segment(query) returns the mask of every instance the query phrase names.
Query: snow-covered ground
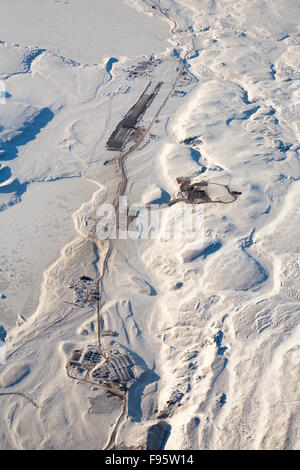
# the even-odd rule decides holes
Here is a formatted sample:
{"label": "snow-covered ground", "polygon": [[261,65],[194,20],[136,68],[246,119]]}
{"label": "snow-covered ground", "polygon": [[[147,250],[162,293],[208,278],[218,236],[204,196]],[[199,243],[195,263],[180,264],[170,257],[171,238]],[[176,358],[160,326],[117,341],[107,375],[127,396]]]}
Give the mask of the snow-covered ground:
{"label": "snow-covered ground", "polygon": [[[299,449],[300,407],[299,235],[300,77],[299,63],[300,9],[297,0],[247,1],[180,0],[66,1],[3,0],[6,6],[0,20],[0,77],[6,84],[6,105],[0,104],[0,339],[6,339],[7,362],[0,366],[0,393],[24,393],[0,396],[0,447],[5,448],[105,448],[121,411],[121,403],[87,384],[78,383],[66,377],[65,364],[73,349],[96,342],[96,314],[94,306],[75,307],[69,285],[83,274],[99,278],[104,255],[100,244],[88,235],[99,204],[115,200],[121,177],[115,164],[102,164],[117,155],[104,147],[109,136],[149,83],[164,83],[140,124],[150,129],[137,150],[129,155],[125,163],[128,182],[126,193],[129,203],[166,202],[178,192],[177,176],[227,185],[242,194],[231,204],[204,204],[204,243],[192,243],[187,240],[114,240],[103,282],[102,309],[105,329],[118,331],[116,339],[103,338],[104,345],[119,344],[129,351],[143,371],[128,393],[128,412],[117,431],[116,448],[219,449]],[[94,400],[102,401],[98,411],[90,411]],[[212,199],[225,197],[212,188]]]}

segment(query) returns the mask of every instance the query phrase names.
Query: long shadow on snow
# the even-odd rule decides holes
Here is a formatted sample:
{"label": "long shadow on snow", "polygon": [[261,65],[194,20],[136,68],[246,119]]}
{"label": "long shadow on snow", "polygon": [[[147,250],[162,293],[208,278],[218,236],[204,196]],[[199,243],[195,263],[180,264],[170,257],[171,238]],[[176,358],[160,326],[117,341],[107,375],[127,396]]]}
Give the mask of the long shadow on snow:
{"label": "long shadow on snow", "polygon": [[[145,387],[150,384],[157,381],[160,377],[152,370],[148,369],[143,372],[136,383],[129,389],[128,398],[128,416],[132,417],[133,421],[140,422],[142,418],[141,400]],[[132,352],[130,353],[135,356]]]}
{"label": "long shadow on snow", "polygon": [[233,117],[226,120],[226,125],[229,126],[233,120],[246,120],[248,119],[255,113],[260,109],[260,106],[257,106],[249,110],[244,111],[242,115],[240,117],[238,116],[233,116]]}
{"label": "long shadow on snow", "polygon": [[[48,108],[43,108],[31,119],[23,124],[23,126],[19,129],[18,134],[4,142],[0,142],[0,161],[6,161],[15,159],[18,155],[18,148],[27,144],[35,139],[37,135],[54,117],[54,113]],[[0,193],[5,194],[14,193],[19,197],[27,190],[27,183],[22,183],[16,178],[10,183],[0,187]],[[13,175],[9,167],[4,167],[0,176],[1,181],[1,176],[6,179],[1,182],[3,182]]]}
{"label": "long shadow on snow", "polygon": [[157,205],[163,204],[170,201],[171,199],[171,197],[169,193],[163,189],[161,187],[161,197],[156,199],[157,200],[152,201],[151,204],[159,204]]}
{"label": "long shadow on snow", "polygon": [[145,369],[136,382],[129,388],[128,393],[128,415],[136,422],[140,422],[142,418],[142,414],[141,403],[143,393],[146,386],[159,380],[160,378],[154,371],[148,368],[143,358],[128,348],[124,347],[132,357],[136,365],[141,367],[141,368]]}
{"label": "long shadow on snow", "polygon": [[34,118],[24,123],[23,127],[20,128],[18,134],[8,140],[1,143],[0,146],[0,160],[12,160],[18,156],[18,147],[23,146],[30,142],[34,140],[39,132],[53,119],[54,113],[48,108],[43,108]]}
{"label": "long shadow on snow", "polygon": [[14,193],[17,195],[15,196],[20,196],[24,193],[26,192],[27,187],[27,183],[19,183],[21,182],[17,179],[16,179],[11,182],[11,183],[4,186],[0,187],[0,194],[5,194]]}
{"label": "long shadow on snow", "polygon": [[112,57],[107,61],[106,66],[106,71],[110,77],[110,81],[112,78],[112,76],[111,71],[113,67],[113,64],[119,62],[115,57]]}
{"label": "long shadow on snow", "polygon": [[10,168],[6,166],[1,168],[1,163],[0,166],[0,184],[1,184],[8,180],[11,176],[12,175],[11,170]]}

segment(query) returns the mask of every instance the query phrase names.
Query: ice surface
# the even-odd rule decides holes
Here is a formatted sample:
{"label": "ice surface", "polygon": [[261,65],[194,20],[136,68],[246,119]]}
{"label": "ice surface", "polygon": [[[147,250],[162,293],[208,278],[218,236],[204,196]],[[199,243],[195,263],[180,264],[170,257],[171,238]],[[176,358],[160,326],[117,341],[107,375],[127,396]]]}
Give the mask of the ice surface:
{"label": "ice surface", "polygon": [[6,105],[0,105],[0,309],[1,337],[7,348],[6,365],[0,365],[1,448],[36,449],[104,449],[122,412],[121,403],[86,383],[77,383],[66,376],[65,365],[73,349],[96,343],[97,327],[95,305],[74,305],[74,290],[68,287],[83,275],[96,279],[100,277],[106,246],[92,236],[99,204],[114,202],[120,183],[120,172],[116,163],[117,153],[106,150],[105,144],[117,125],[147,87],[164,81],[158,94],[139,124],[141,132],[149,130],[136,150],[129,154],[125,163],[128,204],[154,204],[166,214],[179,189],[177,177],[220,184],[208,187],[213,200],[228,202],[226,186],[241,193],[234,203],[204,203],[204,242],[192,243],[186,240],[134,239],[114,241],[101,287],[101,310],[104,329],[117,332],[117,337],[103,337],[104,347],[121,345],[133,358],[141,373],[128,392],[128,412],[117,429],[115,441],[116,448],[217,449],[299,449],[299,355],[300,345],[299,314],[299,102],[299,4],[296,0],[212,1],[129,0],[125,2],[3,0],[4,7],[0,21],[0,73],[6,88]]}

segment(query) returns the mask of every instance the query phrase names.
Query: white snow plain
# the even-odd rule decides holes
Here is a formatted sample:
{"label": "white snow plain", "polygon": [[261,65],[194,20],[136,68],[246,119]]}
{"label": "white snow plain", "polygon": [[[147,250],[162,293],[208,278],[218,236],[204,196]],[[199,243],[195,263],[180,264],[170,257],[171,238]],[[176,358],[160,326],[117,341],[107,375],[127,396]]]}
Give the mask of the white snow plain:
{"label": "white snow plain", "polygon": [[[0,295],[0,339],[6,339],[7,362],[0,366],[0,393],[16,392],[26,395],[0,395],[0,447],[8,449],[104,449],[121,412],[121,403],[87,384],[77,383],[66,377],[65,364],[73,349],[96,342],[96,313],[94,307],[77,308],[65,302],[74,300],[67,286],[84,274],[97,278],[103,254],[100,246],[86,234],[99,204],[115,199],[120,176],[113,164],[102,164],[117,155],[104,147],[108,137],[151,80],[165,82],[140,124],[146,128],[153,123],[141,146],[126,159],[128,203],[166,201],[176,195],[178,175],[223,184],[243,194],[232,204],[204,204],[204,244],[193,244],[184,240],[115,240],[103,282],[102,305],[105,329],[118,331],[116,341],[105,337],[104,344],[122,344],[144,371],[128,393],[128,413],[117,431],[116,448],[217,449],[299,449],[300,407],[299,232],[300,72],[299,68],[300,10],[297,0],[218,2],[209,1],[129,0],[125,2],[86,1],[82,12],[79,1],[60,2],[23,0],[5,1],[5,13],[0,20],[0,78],[6,83],[6,105],[0,105],[0,218],[1,222]],[[156,120],[152,119],[174,84],[182,58],[185,69]],[[152,426],[163,422],[166,433],[153,437]],[[101,412],[91,412],[91,402],[101,400]],[[16,21],[12,19],[12,5],[18,6]]]}

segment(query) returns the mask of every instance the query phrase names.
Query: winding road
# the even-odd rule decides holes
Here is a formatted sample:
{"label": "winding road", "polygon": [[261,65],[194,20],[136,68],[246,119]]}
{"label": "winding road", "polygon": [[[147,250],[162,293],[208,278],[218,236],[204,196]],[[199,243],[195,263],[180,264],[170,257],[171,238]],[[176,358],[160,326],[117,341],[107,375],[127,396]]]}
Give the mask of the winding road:
{"label": "winding road", "polygon": [[[183,57],[178,59],[180,63],[178,69],[174,82],[170,87],[170,89],[165,98],[153,117],[153,118],[146,130],[130,149],[120,154],[116,161],[119,168],[120,176],[120,181],[118,185],[118,189],[113,204],[115,210],[117,221],[119,220],[119,198],[125,194],[128,183],[128,178],[126,170],[126,159],[138,149],[151,129],[176,87],[179,79],[185,66],[185,60],[191,52],[193,52],[194,45],[192,40],[192,48],[185,53]],[[122,412],[113,430],[108,444],[104,450],[108,450],[114,447],[116,440],[119,428],[126,414],[127,408],[127,391],[124,397],[124,404]],[[106,273],[107,265],[108,261],[113,250],[112,240],[107,240],[108,246],[104,255],[103,258],[101,274],[98,280],[98,290],[101,293],[103,279]],[[172,18],[154,1],[150,0],[150,3],[157,8],[161,15],[165,16],[171,24],[171,35],[172,33],[174,36],[177,25],[176,21]],[[101,295],[97,304],[98,345],[100,354],[101,352]],[[101,260],[101,254],[103,251],[103,241],[98,240],[98,244]],[[119,391],[115,389],[109,391],[119,396]]]}
{"label": "winding road", "polygon": [[[117,217],[117,222],[119,219],[119,198],[125,195],[128,184],[128,178],[126,168],[126,159],[136,151],[137,151],[154,124],[176,87],[185,67],[185,61],[195,50],[193,39],[191,36],[191,44],[183,55],[184,56],[178,58],[179,64],[177,72],[168,92],[144,133],[139,136],[132,147],[124,152],[120,152],[119,156],[115,159],[115,163],[118,167],[120,180],[118,186],[113,202]],[[100,354],[102,354],[101,343],[101,293],[103,289],[103,280],[106,274],[108,262],[113,251],[113,240],[101,240],[95,237],[94,240],[98,247],[101,265],[99,269],[100,275],[97,281],[98,291],[100,295],[96,305],[97,313],[97,340]],[[96,384],[85,377],[83,381],[96,385],[117,396],[123,400],[123,405],[122,412],[114,427],[105,450],[112,449],[115,445],[119,429],[127,413],[128,397],[127,392],[121,393],[119,389],[98,384]],[[177,24],[176,20],[170,17],[167,11],[161,8],[159,4],[152,0],[148,0],[150,5],[156,8],[158,12],[170,22],[171,27],[170,31],[172,35],[176,35]],[[64,316],[37,333],[10,352],[9,357],[30,341],[34,340],[37,336],[59,323],[69,316],[72,310]],[[30,402],[34,407],[38,406],[32,399],[22,392],[3,392],[0,396],[15,394],[24,398]],[[70,374],[69,365],[66,368],[68,377],[76,380],[80,380]],[[227,190],[234,198],[232,202],[237,198],[226,185]],[[169,205],[181,201],[179,198],[170,202]],[[221,202],[219,201],[210,201],[213,202]]]}

